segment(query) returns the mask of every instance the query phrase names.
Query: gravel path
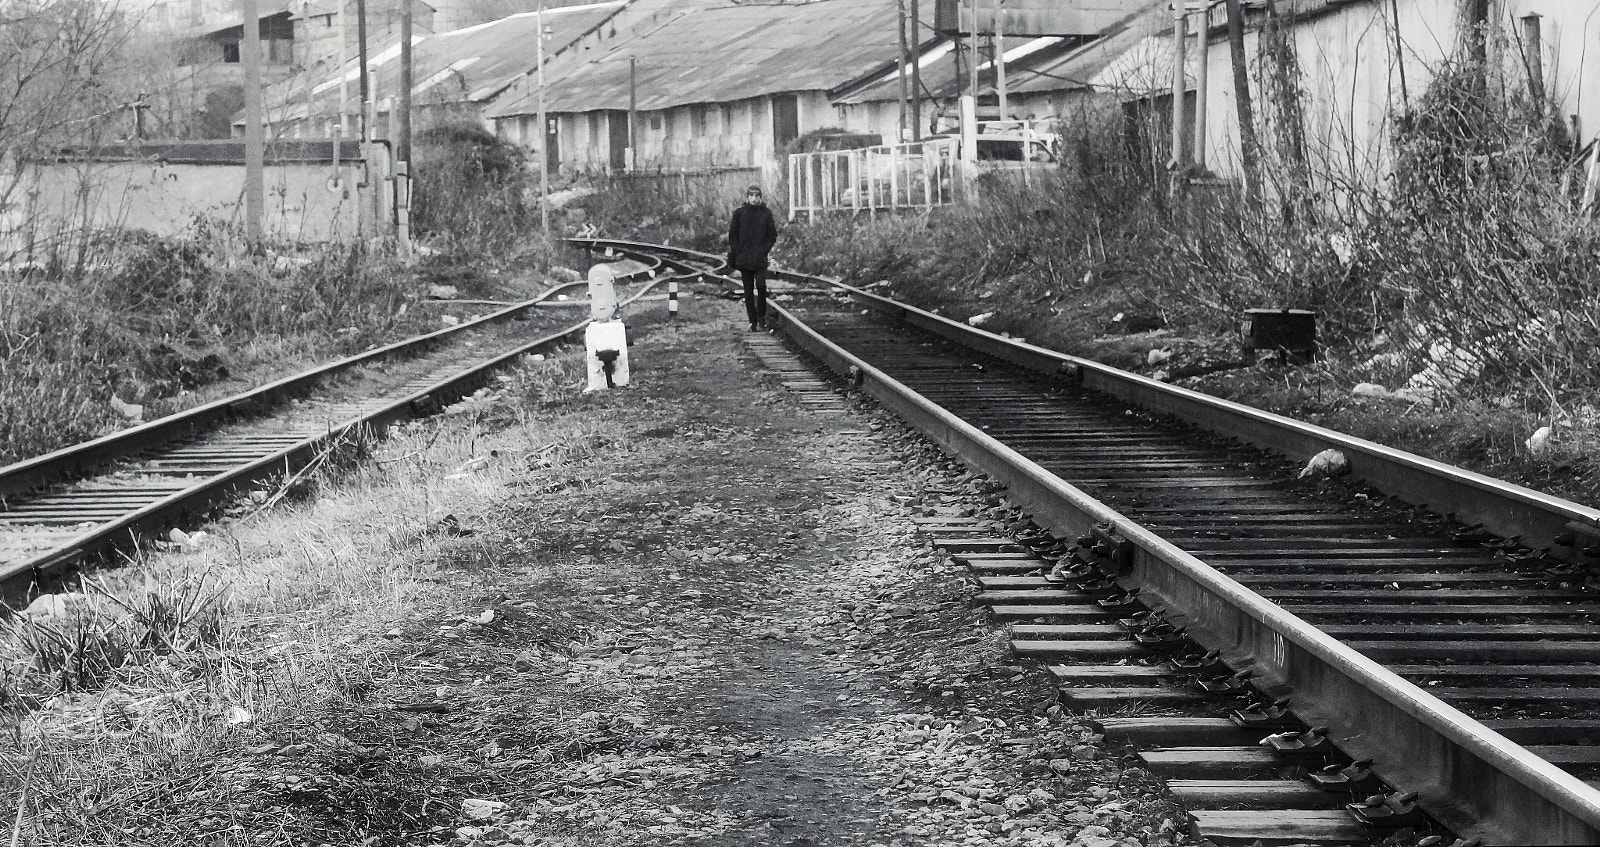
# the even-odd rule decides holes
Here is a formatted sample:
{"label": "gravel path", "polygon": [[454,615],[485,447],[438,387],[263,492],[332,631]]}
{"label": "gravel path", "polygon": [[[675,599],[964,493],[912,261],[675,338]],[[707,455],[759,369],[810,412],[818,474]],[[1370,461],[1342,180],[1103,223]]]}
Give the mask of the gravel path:
{"label": "gravel path", "polygon": [[[438,501],[462,536],[437,547],[432,599],[409,615],[376,623],[350,661],[384,668],[340,697],[239,733],[210,759],[200,787],[172,803],[214,807],[203,821],[192,808],[181,817],[222,843],[660,845],[1169,845],[1187,843],[1152,778],[1104,751],[1087,725],[1059,710],[1042,668],[1022,668],[1007,656],[1003,631],[971,607],[972,585],[912,522],[919,515],[974,514],[1002,525],[1012,517],[986,480],[964,471],[874,408],[847,398],[840,411],[807,409],[749,354],[737,305],[702,299],[692,320],[677,328],[637,321],[633,388],[565,399],[507,394],[476,447],[486,453],[540,431],[585,434],[558,444],[566,462],[525,461],[525,473],[500,477],[488,508]],[[147,809],[131,841],[158,843],[181,816]]]}

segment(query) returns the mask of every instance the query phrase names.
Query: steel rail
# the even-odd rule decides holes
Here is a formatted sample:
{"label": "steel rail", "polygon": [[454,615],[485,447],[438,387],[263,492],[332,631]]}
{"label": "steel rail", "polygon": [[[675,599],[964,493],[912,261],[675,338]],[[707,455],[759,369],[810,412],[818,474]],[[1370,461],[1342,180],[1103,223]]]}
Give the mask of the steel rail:
{"label": "steel rail", "polygon": [[[199,481],[195,484],[79,534],[32,558],[0,568],[0,585],[11,583],[24,575],[32,575],[36,583],[40,574],[75,563],[114,544],[117,538],[154,528],[169,520],[173,513],[200,512],[242,485],[280,473],[292,473],[323,446],[363,426],[377,428],[415,416],[413,412],[425,399],[458,393],[482,380],[487,374],[509,364],[522,355],[554,345],[583,331],[591,321],[587,319],[475,364],[445,378],[333,426],[324,432]],[[260,398],[264,388],[277,388],[279,398],[287,389],[278,386],[295,379],[300,387],[311,384],[313,375],[322,376],[365,362],[376,361],[375,353],[393,354],[417,342],[434,341],[446,334],[441,330],[350,358],[208,405],[212,411],[187,427],[186,433],[217,424],[226,418],[215,410],[231,409],[241,397]],[[659,264],[625,277],[648,277],[652,281],[621,302],[630,304],[669,278],[658,274]],[[114,453],[98,439],[94,444],[110,459],[150,446],[148,441],[124,440],[125,453]],[[471,322],[478,326],[488,319],[502,320],[538,301],[529,301]],[[543,299],[580,283],[557,285],[539,296]]]}
{"label": "steel rail", "polygon": [[[1450,706],[1144,528],[820,335],[779,304],[768,304],[796,343],[949,451],[1008,485],[1010,499],[1032,512],[1032,520],[1063,538],[1086,534],[1096,525],[1108,525],[1134,546],[1132,577],[1148,601],[1237,668],[1253,670],[1262,688],[1291,691],[1295,712],[1308,722],[1330,726],[1340,746],[1353,757],[1378,759],[1384,779],[1418,793],[1425,809],[1456,832],[1492,844],[1600,844],[1600,792]],[[1456,514],[1527,536],[1528,527],[1511,522],[1523,517],[1536,523],[1541,534],[1571,522],[1600,527],[1600,514],[1594,509],[1313,426],[1199,394],[972,328],[833,280],[779,272],[790,280],[832,284],[863,304],[916,326],[1034,371],[1064,377],[1123,400],[1184,417],[1267,448],[1304,456],[1331,447],[1347,451],[1357,472],[1376,486],[1407,497],[1424,491],[1434,509],[1455,504]],[[679,257],[694,251],[670,248]]]}
{"label": "steel rail", "polygon": [[[564,290],[586,284],[580,281],[553,286],[531,299],[454,326],[419,335],[303,371],[234,395],[92,440],[73,445],[0,468],[0,500],[28,492],[51,483],[87,475],[97,468],[138,450],[172,441],[245,415],[260,413],[274,404],[305,391],[327,377],[361,366],[426,348],[454,334],[512,319]],[[660,263],[640,273],[651,274],[660,270]]]}

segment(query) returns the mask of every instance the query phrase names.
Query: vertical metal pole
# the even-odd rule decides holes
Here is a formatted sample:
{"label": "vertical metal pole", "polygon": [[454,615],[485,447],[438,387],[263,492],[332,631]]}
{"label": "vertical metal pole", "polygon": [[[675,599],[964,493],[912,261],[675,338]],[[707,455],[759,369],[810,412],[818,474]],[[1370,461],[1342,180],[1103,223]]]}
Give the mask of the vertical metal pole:
{"label": "vertical metal pole", "polygon": [[1184,115],[1184,100],[1186,91],[1185,46],[1187,39],[1186,10],[1180,1],[1174,5],[1172,89],[1172,109],[1171,155],[1169,161],[1169,194],[1176,196],[1187,160]]}
{"label": "vertical metal pole", "polygon": [[[978,0],[971,0],[971,27],[969,43],[969,82],[968,91],[973,100],[975,108],[979,87],[979,77],[978,68],[980,56],[978,41]],[[974,121],[976,113],[974,109]]]}
{"label": "vertical metal pole", "polygon": [[996,86],[1000,117],[1003,121],[1009,118],[1004,52],[1002,20],[1003,11],[1002,6],[1002,0],[994,0],[994,15],[993,26],[994,62],[996,70]]}
{"label": "vertical metal pole", "polygon": [[410,177],[407,161],[396,161],[395,166],[396,237],[399,257],[403,263],[409,264],[411,258],[410,241]]}
{"label": "vertical metal pole", "polygon": [[896,142],[903,141],[907,138],[908,104],[907,56],[908,51],[905,0],[896,0],[898,29],[899,52],[897,57],[899,105],[898,127]]}
{"label": "vertical metal pole", "polygon": [[242,0],[243,24],[240,56],[243,67],[245,112],[245,183],[244,190],[246,234],[251,240],[262,238],[262,222],[264,207],[264,134],[261,89],[261,52],[259,38],[259,20],[257,0]]}
{"label": "vertical metal pole", "polygon": [[629,102],[628,125],[628,141],[627,170],[631,171],[635,168],[637,113],[637,91],[636,56],[629,54]]}
{"label": "vertical metal pole", "polygon": [[1193,160],[1198,169],[1204,169],[1206,163],[1209,39],[1211,23],[1211,9],[1209,5],[1200,11],[1197,35],[1197,73],[1196,78],[1197,102],[1196,106],[1193,148]]}
{"label": "vertical metal pole", "polygon": [[366,0],[357,0],[358,60],[360,64],[358,75],[361,106],[361,137],[364,142],[371,142],[375,129],[369,120],[368,105],[372,100],[369,79],[366,16]]}
{"label": "vertical metal pole", "polygon": [[397,239],[398,256],[402,263],[409,264],[412,258],[410,223],[413,189],[411,166],[412,162],[412,90],[414,86],[412,52],[413,18],[414,0],[401,0],[402,8],[401,18],[399,103],[396,127],[396,167]]}
{"label": "vertical metal pole", "polygon": [[544,0],[540,0],[537,7],[536,22],[537,33],[536,40],[536,56],[538,99],[537,106],[541,136],[540,153],[539,157],[541,194],[540,199],[541,230],[547,238],[549,230],[549,211],[548,206],[549,184],[549,154],[550,134],[546,109],[544,59],[544,17],[545,5]]}
{"label": "vertical metal pole", "polygon": [[[339,4],[337,13],[340,45],[338,52],[339,98],[338,115],[341,135],[349,135],[349,126],[347,113],[348,93],[347,67],[348,61],[348,27],[345,0],[338,0]],[[308,96],[308,122],[310,119],[310,101]],[[308,79],[308,89],[310,84]]]}
{"label": "vertical metal pole", "polygon": [[413,12],[414,5],[413,0],[401,0],[402,8],[400,42],[400,100],[396,140],[397,159],[408,164],[412,161],[412,89],[414,85],[412,54]]}
{"label": "vertical metal pole", "polygon": [[678,279],[674,278],[669,280],[668,285],[668,300],[669,320],[674,320],[678,317],[679,307],[679,284]]}
{"label": "vertical metal pole", "polygon": [[912,100],[911,104],[912,140],[920,142],[922,137],[922,88],[920,71],[922,38],[920,28],[919,0],[910,0],[910,27]]}

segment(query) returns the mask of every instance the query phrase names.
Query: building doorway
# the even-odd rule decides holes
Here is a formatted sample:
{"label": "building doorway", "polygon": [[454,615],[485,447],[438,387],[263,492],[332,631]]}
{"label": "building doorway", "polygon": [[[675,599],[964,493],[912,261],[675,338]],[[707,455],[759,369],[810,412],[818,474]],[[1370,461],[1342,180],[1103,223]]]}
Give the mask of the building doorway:
{"label": "building doorway", "polygon": [[799,136],[798,105],[798,94],[779,94],[771,96],[774,146],[781,149]]}
{"label": "building doorway", "polygon": [[616,173],[628,170],[627,151],[629,145],[629,127],[628,122],[629,112],[621,110],[608,111],[609,131],[609,168]]}

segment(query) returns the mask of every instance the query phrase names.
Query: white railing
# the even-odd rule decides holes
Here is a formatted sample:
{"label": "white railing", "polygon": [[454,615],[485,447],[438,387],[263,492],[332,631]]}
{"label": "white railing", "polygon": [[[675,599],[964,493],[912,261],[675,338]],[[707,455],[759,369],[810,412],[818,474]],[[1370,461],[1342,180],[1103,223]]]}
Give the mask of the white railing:
{"label": "white railing", "polygon": [[869,212],[930,208],[963,200],[965,178],[992,172],[1017,172],[1025,185],[1033,169],[1056,166],[1054,126],[1044,121],[979,121],[972,161],[964,163],[959,135],[939,135],[920,141],[847,150],[792,154],[789,158],[790,219],[804,212],[814,218],[818,212],[836,211]]}
{"label": "white railing", "polygon": [[926,208],[955,202],[959,163],[955,158],[956,146],[947,137],[923,141],[847,150],[794,154],[789,157],[790,219],[804,212],[814,217],[817,212],[843,210],[873,214],[880,210]]}

